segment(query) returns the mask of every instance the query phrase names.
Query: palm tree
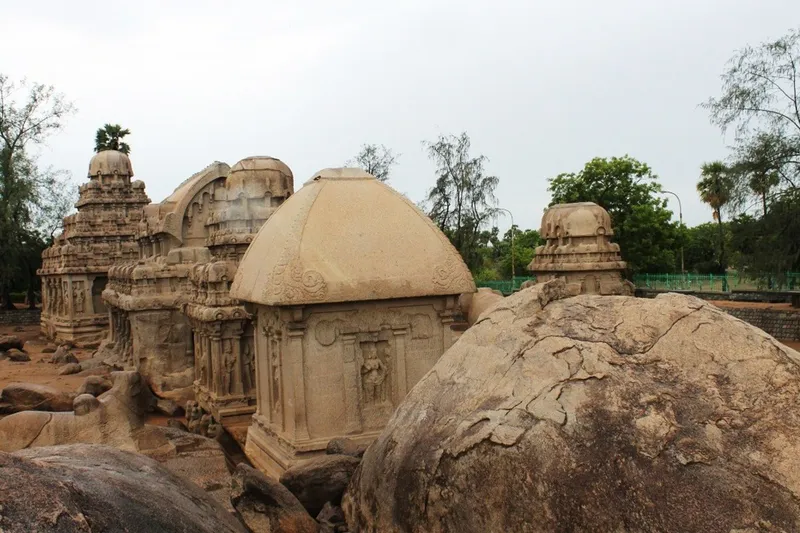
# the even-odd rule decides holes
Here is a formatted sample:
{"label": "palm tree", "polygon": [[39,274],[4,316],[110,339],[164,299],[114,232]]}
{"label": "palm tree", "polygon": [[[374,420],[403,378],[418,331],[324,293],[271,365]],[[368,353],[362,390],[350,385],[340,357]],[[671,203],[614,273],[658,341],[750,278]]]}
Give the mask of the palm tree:
{"label": "palm tree", "polygon": [[701,168],[701,178],[697,185],[697,190],[702,201],[712,207],[714,217],[717,221],[719,225],[720,253],[719,263],[721,271],[724,273],[727,267],[725,255],[724,236],[724,231],[721,212],[721,208],[730,201],[731,191],[733,186],[729,168],[722,161],[714,161],[712,162],[703,164]]}
{"label": "palm tree", "polygon": [[757,195],[761,196],[763,208],[763,213],[766,217],[767,211],[767,196],[770,190],[778,185],[780,181],[779,175],[775,172],[770,173],[764,172],[760,172],[752,175],[749,182],[750,189]]}
{"label": "palm tree", "polygon": [[124,129],[118,124],[105,124],[104,128],[99,128],[96,133],[95,148],[96,152],[107,150],[116,150],[126,154],[130,153],[130,146],[126,143],[122,142],[122,138],[130,134],[130,130]]}

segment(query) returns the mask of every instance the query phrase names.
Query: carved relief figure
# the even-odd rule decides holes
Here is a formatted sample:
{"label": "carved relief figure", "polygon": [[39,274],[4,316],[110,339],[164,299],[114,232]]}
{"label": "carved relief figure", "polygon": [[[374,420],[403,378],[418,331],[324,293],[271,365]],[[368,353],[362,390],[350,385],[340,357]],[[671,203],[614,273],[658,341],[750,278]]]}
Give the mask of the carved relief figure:
{"label": "carved relief figure", "polygon": [[281,388],[280,373],[281,369],[280,354],[279,332],[274,330],[270,327],[266,332],[269,344],[271,381],[272,403],[274,413],[281,413]]}
{"label": "carved relief figure", "polygon": [[83,286],[83,282],[75,282],[75,286],[73,295],[75,308],[75,313],[85,313],[85,296]]}
{"label": "carved relief figure", "polygon": [[62,293],[64,309],[62,313],[66,315],[71,314],[72,301],[71,303],[71,294],[69,290],[69,283],[66,281],[62,281]]}
{"label": "carved relief figure", "polygon": [[224,366],[223,385],[223,394],[232,394],[233,377],[236,360],[233,352],[230,338],[223,341],[223,362]]}
{"label": "carved relief figure", "polygon": [[362,351],[364,358],[361,369],[362,384],[364,403],[368,405],[386,401],[386,388],[385,384],[387,373],[386,366],[378,355],[377,347],[375,342],[361,343]]}
{"label": "carved relief figure", "polygon": [[245,393],[251,390],[255,387],[255,363],[250,341],[246,339],[243,343],[242,352],[242,358],[243,376],[242,376],[244,384],[243,388]]}

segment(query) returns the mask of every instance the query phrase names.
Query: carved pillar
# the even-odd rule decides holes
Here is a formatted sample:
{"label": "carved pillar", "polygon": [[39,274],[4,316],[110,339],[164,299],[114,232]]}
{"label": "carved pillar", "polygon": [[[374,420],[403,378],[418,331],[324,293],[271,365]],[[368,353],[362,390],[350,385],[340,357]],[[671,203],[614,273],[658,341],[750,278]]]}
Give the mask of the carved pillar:
{"label": "carved pillar", "polygon": [[[302,308],[292,310],[292,321],[289,326],[288,333],[288,351],[290,365],[284,365],[288,370],[289,378],[285,383],[291,383],[291,393],[287,390],[287,403],[291,402],[291,407],[288,411],[294,415],[288,418],[294,422],[293,434],[295,440],[306,440],[310,438],[308,431],[306,410],[304,364],[304,339],[306,332],[306,325],[302,318]],[[283,371],[285,377],[287,372]]]}
{"label": "carved pillar", "polygon": [[395,361],[393,362],[395,369],[394,391],[396,391],[392,400],[392,405],[398,405],[401,399],[405,397],[408,391],[408,384],[406,364],[406,335],[408,331],[407,327],[402,329],[396,329],[392,330],[394,337],[394,341]]}
{"label": "carved pillar", "polygon": [[243,329],[241,326],[241,321],[236,321],[232,323],[232,346],[234,361],[235,361],[232,374],[231,393],[237,395],[241,395],[244,393],[243,386],[243,372],[242,349],[242,341]]}
{"label": "carved pillar", "polygon": [[341,335],[341,339],[343,351],[343,366],[346,424],[346,433],[350,434],[362,432],[360,391],[359,382],[359,378],[360,370],[356,362],[356,335],[351,333]]}

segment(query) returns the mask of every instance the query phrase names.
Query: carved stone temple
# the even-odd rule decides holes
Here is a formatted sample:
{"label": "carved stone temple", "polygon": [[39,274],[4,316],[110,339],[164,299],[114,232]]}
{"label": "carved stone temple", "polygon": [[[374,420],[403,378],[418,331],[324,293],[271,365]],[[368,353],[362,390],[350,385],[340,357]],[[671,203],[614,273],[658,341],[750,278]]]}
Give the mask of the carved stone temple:
{"label": "carved stone temple", "polygon": [[563,277],[571,294],[633,295],[633,285],[622,277],[627,264],[621,258],[619,245],[610,241],[613,234],[611,219],[607,211],[595,203],[560,204],[550,207],[543,215],[540,234],[547,244],[538,247],[528,269],[535,274],[537,283]]}
{"label": "carved stone temple", "polygon": [[406,198],[360,169],[326,169],[316,174],[264,224],[239,265],[230,296],[244,302],[254,315],[257,405],[247,437],[246,453],[257,467],[276,475],[295,463],[323,452],[330,438],[346,436],[361,444],[373,441],[403,397],[453,343],[458,335],[454,323],[460,316],[457,302],[460,294],[475,292],[474,280],[460,256],[440,230]]}
{"label": "carved stone temple", "polygon": [[108,272],[112,265],[138,258],[138,248],[135,238],[136,229],[142,217],[142,208],[150,202],[143,181],[132,181],[133,173],[131,162],[126,154],[112,150],[98,152],[91,160],[88,174],[89,182],[79,186],[79,199],[76,204],[77,212],[64,218],[62,231],[51,247],[44,251],[42,268],[37,272],[42,281],[42,302],[41,325],[43,334],[51,338],[71,341],[80,346],[95,346],[106,337],[109,322],[107,309],[101,297],[106,286]]}
{"label": "carved stone temple", "polygon": [[111,269],[109,286],[102,294],[110,309],[111,336],[102,347],[105,353],[140,371],[157,395],[182,401],[196,396],[203,407],[219,419],[230,414],[246,414],[255,411],[255,369],[251,318],[240,304],[229,296],[229,289],[240,260],[259,228],[293,191],[293,176],[288,167],[277,159],[266,157],[246,158],[231,167],[217,161],[185,181],[163,202],[147,206],[137,232],[138,259]]}

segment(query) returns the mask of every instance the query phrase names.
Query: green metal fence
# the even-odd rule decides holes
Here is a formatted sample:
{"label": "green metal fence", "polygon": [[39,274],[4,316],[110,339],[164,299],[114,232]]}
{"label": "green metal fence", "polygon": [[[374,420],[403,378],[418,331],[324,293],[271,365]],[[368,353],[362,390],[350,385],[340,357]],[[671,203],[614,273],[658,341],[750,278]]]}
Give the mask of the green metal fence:
{"label": "green metal fence", "polygon": [[729,292],[733,290],[760,290],[773,291],[800,290],[800,272],[788,272],[781,276],[758,278],[751,277],[734,272],[725,275],[713,274],[641,274],[635,275],[633,281],[636,287],[663,290],[685,290]]}
{"label": "green metal fence", "polygon": [[511,280],[481,281],[476,281],[476,285],[479,287],[487,287],[501,292],[505,295],[508,295],[520,289],[521,285],[527,281],[531,280],[535,281],[535,277],[516,277]]}

